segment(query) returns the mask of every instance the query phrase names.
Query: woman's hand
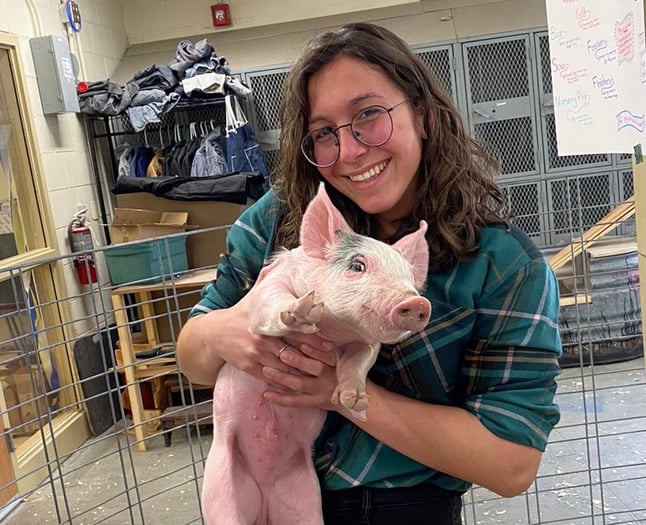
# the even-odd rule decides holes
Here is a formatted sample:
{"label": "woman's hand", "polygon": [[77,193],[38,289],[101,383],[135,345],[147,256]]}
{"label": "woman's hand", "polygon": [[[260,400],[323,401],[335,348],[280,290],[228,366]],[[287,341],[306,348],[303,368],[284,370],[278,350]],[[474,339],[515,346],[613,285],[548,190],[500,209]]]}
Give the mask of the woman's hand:
{"label": "woman's hand", "polygon": [[277,366],[265,366],[262,371],[265,379],[273,387],[264,394],[266,400],[278,404],[295,407],[315,407],[327,410],[338,410],[339,407],[331,403],[332,396],[337,384],[336,365],[336,354],[331,344],[314,335],[289,333],[284,339],[290,343],[279,355],[279,361],[290,368],[285,370]]}
{"label": "woman's hand", "polygon": [[[181,369],[191,380],[199,384],[214,384],[219,368],[225,362],[261,380],[270,381],[263,373],[263,369],[270,368],[293,375],[303,374],[313,376],[322,374],[323,366],[334,367],[336,357],[333,345],[314,334],[307,334],[292,332],[282,338],[278,337],[254,334],[248,331],[250,308],[254,307],[253,302],[246,297],[230,308],[216,310],[189,320],[183,327],[178,339],[177,354]],[[289,365],[290,350],[310,358],[306,361],[296,361],[295,366]],[[281,389],[286,388],[280,384],[273,384],[275,388]]]}

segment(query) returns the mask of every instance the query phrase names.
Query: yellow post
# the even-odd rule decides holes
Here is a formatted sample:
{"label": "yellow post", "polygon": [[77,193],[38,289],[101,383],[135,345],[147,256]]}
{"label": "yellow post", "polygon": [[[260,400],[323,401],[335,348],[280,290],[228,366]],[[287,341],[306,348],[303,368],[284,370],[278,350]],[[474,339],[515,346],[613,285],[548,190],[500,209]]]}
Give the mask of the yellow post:
{"label": "yellow post", "polygon": [[[646,279],[646,200],[646,163],[643,156],[642,145],[641,143],[635,146],[632,158],[633,170],[633,183],[635,202],[635,217],[637,237],[638,255],[638,268],[640,279],[640,304],[642,315],[642,340],[645,359],[646,357],[646,337],[644,332],[643,311],[646,306],[646,283],[641,282]],[[642,0],[644,15],[645,25],[646,27],[646,0]]]}
{"label": "yellow post", "polygon": [[644,331],[643,316],[643,312],[646,307],[646,160],[643,156],[641,143],[635,147],[632,159],[633,161],[633,179],[635,202],[635,216],[637,237],[638,257],[638,266],[640,278],[640,300],[642,316],[642,338],[645,356],[646,358],[646,339]]}

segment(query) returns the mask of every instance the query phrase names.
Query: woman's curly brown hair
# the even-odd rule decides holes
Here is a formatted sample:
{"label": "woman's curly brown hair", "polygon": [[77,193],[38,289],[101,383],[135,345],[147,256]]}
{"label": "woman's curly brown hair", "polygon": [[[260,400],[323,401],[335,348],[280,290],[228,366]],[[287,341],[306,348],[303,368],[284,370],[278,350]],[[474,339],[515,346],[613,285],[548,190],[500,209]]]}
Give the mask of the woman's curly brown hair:
{"label": "woman's curly brown hair", "polygon": [[[387,29],[368,23],[354,23],[343,26],[336,31],[323,34],[309,43],[294,64],[287,79],[281,106],[280,164],[271,182],[280,204],[282,220],[277,233],[277,244],[289,248],[298,246],[301,220],[307,205],[315,194],[322,179],[316,168],[305,160],[300,150],[301,140],[307,131],[309,108],[307,89],[311,76],[340,55],[357,57],[379,68],[398,86],[420,114],[425,115],[424,126],[428,139],[424,140],[418,176],[420,180],[419,196],[409,217],[401,223],[395,235],[386,241],[391,242],[416,229],[422,218],[429,223],[427,238],[429,246],[430,266],[433,270],[447,269],[458,261],[467,259],[478,251],[480,228],[484,225],[505,223],[510,217],[504,196],[494,179],[499,172],[499,163],[482,149],[466,132],[461,118],[453,103],[438,86],[430,70],[408,47],[404,41]],[[327,183],[326,190],[356,232],[373,236],[376,228],[373,218],[360,210],[354,203]]]}

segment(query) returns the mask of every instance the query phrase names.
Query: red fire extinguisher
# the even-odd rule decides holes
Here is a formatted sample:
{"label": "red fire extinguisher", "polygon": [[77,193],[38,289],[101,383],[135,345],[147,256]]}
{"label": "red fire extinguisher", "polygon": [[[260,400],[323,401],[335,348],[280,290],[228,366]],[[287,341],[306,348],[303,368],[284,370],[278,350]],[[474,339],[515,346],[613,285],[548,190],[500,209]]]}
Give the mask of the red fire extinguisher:
{"label": "red fire extinguisher", "polygon": [[80,284],[85,285],[97,282],[97,274],[94,260],[92,235],[87,214],[87,209],[82,209],[75,214],[72,221],[68,227],[68,236],[71,249],[73,253],[80,253],[73,258],[73,262]]}

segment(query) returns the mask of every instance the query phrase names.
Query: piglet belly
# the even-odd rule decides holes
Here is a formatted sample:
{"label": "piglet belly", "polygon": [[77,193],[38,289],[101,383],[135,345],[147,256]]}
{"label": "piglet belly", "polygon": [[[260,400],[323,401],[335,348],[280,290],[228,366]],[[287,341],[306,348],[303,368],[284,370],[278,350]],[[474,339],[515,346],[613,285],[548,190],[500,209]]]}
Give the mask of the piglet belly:
{"label": "piglet belly", "polygon": [[286,407],[266,402],[261,395],[269,388],[266,383],[232,367],[226,366],[220,371],[214,392],[214,429],[231,446],[230,453],[235,456],[232,460],[241,462],[252,474],[257,483],[262,486],[273,482],[276,478],[286,474],[285,469],[293,468],[295,461],[306,461],[311,453],[311,447],[321,429],[324,419],[324,412],[318,409]]}

